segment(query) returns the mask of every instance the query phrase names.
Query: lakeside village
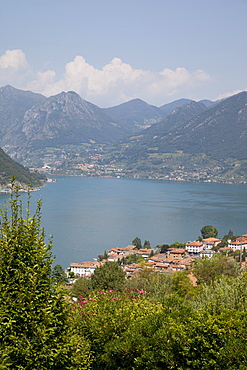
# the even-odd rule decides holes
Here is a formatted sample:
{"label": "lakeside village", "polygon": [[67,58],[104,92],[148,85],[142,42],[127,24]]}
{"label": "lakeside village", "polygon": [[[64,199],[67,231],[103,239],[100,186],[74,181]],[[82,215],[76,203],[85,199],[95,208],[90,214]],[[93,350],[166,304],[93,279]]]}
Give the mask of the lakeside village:
{"label": "lakeside village", "polygon": [[[75,279],[80,277],[89,278],[94,272],[96,268],[101,266],[108,261],[109,262],[118,262],[126,274],[127,279],[131,277],[145,266],[147,268],[151,268],[160,273],[168,272],[172,273],[177,271],[190,270],[196,258],[210,258],[216,254],[214,253],[220,253],[228,256],[228,258],[233,259],[235,252],[239,253],[239,256],[241,267],[245,267],[246,262],[242,262],[243,253],[247,250],[247,234],[237,237],[235,241],[228,240],[227,246],[218,248],[216,247],[223,241],[220,239],[212,237],[203,239],[201,241],[187,242],[184,248],[170,248],[167,244],[167,248],[162,249],[162,247],[154,249],[150,248],[143,248],[137,249],[136,245],[129,245],[125,247],[113,248],[103,255],[96,261],[78,262],[71,262],[69,267],[66,269],[66,273],[73,283]],[[138,263],[126,263],[127,260],[138,260],[138,258],[143,261]]]}

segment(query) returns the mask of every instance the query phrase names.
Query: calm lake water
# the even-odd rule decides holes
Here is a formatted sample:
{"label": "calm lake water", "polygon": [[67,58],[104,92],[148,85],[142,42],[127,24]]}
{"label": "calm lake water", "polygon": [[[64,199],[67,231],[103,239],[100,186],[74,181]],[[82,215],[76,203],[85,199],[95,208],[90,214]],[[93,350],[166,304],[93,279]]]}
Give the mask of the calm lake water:
{"label": "calm lake water", "polygon": [[[140,237],[142,241],[149,240],[153,248],[158,244],[169,244],[176,241],[183,242],[195,240],[200,234],[200,229],[205,225],[211,224],[219,230],[219,238],[228,232],[230,228],[237,234],[247,234],[247,186],[209,183],[172,182],[168,181],[103,178],[58,177],[58,182],[46,184],[40,191],[32,193],[32,204],[34,208],[38,199],[42,199],[42,222],[47,235],[53,234],[53,252],[56,256],[56,263],[61,264],[64,268],[68,267],[70,262],[79,262],[91,260],[110,248],[129,245],[136,236]],[[1,207],[9,196],[1,194],[0,199]],[[22,194],[21,198],[25,202],[26,194]]]}

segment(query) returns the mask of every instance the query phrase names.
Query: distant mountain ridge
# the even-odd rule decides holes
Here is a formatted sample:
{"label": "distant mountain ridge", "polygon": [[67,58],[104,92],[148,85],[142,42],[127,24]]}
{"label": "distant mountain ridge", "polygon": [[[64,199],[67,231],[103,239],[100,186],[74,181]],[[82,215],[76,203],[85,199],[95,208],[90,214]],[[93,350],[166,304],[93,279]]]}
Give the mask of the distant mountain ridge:
{"label": "distant mountain ridge", "polygon": [[[0,146],[13,158],[21,160],[26,156],[28,152],[37,150],[48,146],[79,145],[83,143],[114,143],[143,128],[149,127],[155,123],[161,121],[167,114],[157,107],[148,104],[140,99],[133,100],[115,107],[102,109],[93,104],[82,99],[79,95],[74,92],[64,92],[48,98],[36,93],[16,89],[8,85],[4,87],[0,88]],[[183,104],[185,100],[181,100],[181,102],[175,105]]]}
{"label": "distant mountain ridge", "polygon": [[184,123],[193,117],[194,117],[208,109],[204,104],[200,102],[191,101],[188,103],[180,106],[175,109],[170,113],[162,120],[143,131],[139,134],[138,140],[142,143],[147,143],[155,137],[156,139],[160,136],[164,136],[165,134],[169,134],[173,131],[180,128]]}
{"label": "distant mountain ridge", "polygon": [[105,111],[117,119],[125,124],[131,131],[131,132],[135,132],[139,130],[147,127],[159,121],[164,118],[166,114],[162,110],[155,106],[147,104],[147,103],[140,99],[134,99],[130,101],[111,108],[105,108]]}
{"label": "distant mountain ridge", "polygon": [[182,151],[190,154],[203,153],[216,159],[220,158],[224,159],[228,157],[238,158],[247,161],[247,92],[242,92],[208,108],[202,103],[192,102],[176,109],[163,120],[141,132],[140,135],[133,139],[129,138],[133,145],[127,150],[138,151],[138,146],[156,147],[157,152],[171,152]]}
{"label": "distant mountain ridge", "polygon": [[[85,142],[103,142],[101,143],[116,141],[129,133],[124,126],[102,109],[89,102],[82,99],[79,95],[74,92],[63,93],[47,98],[43,97],[38,94],[33,96],[28,92],[23,92],[13,88],[8,87],[0,89],[0,102],[2,101],[1,96],[6,95],[6,90],[12,90],[12,95],[7,102],[4,103],[0,109],[3,113],[0,119],[1,129],[0,145],[14,158],[22,158],[26,151],[49,146],[54,146],[68,144],[72,144],[76,145]],[[27,103],[23,105],[21,111],[12,108],[18,105],[13,97],[21,95],[21,97],[26,96]],[[6,112],[10,112],[7,117]],[[8,121],[8,125],[4,124]]]}
{"label": "distant mountain ridge", "polygon": [[[131,167],[130,173],[145,171],[145,177],[149,170],[155,176],[158,164],[160,175],[163,169],[183,171],[185,160],[190,172],[199,167],[201,172],[205,165],[210,173],[213,164],[224,171],[226,167],[237,166],[232,173],[238,168],[241,176],[247,178],[247,111],[247,92],[243,92],[216,103],[206,99],[196,102],[190,99],[180,99],[174,102],[158,107],[148,104],[140,99],[135,99],[117,106],[103,109],[91,103],[84,100],[75,92],[63,92],[49,98],[27,91],[22,91],[9,86],[0,88],[0,146],[13,158],[31,167],[32,163],[36,163],[36,168],[45,163],[50,163],[65,169],[75,165],[78,171],[82,168],[87,168],[90,175],[90,167],[84,166],[86,162],[96,161],[98,166],[118,165],[118,169],[123,167],[127,170]],[[65,158],[67,165],[63,166]]]}

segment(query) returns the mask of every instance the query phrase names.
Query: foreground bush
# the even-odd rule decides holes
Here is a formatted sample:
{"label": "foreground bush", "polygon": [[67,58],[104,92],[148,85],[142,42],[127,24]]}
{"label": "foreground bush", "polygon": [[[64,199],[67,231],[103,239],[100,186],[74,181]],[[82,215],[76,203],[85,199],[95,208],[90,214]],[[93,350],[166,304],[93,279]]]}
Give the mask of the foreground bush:
{"label": "foreground bush", "polygon": [[[142,289],[132,288],[122,292],[110,290],[92,294],[88,299],[80,298],[74,308],[74,312],[76,324],[80,331],[85,334],[87,339],[90,343],[93,355],[92,369],[127,369],[131,370],[140,369],[172,369],[182,370],[197,369],[215,370],[226,369],[247,369],[247,361],[246,345],[247,337],[247,323],[245,302],[247,294],[245,289],[246,283],[236,283],[228,281],[228,294],[233,283],[233,295],[237,293],[235,287],[242,287],[235,304],[230,305],[227,300],[222,302],[219,310],[220,300],[218,296],[223,293],[219,286],[213,296],[213,287],[207,301],[205,297],[209,291],[209,285],[200,286],[200,295],[193,298],[185,296],[179,290],[171,292],[170,283],[161,303],[157,301],[154,297]],[[217,310],[214,304],[208,303],[215,299],[218,303]],[[180,279],[180,275],[172,277],[172,281]],[[202,305],[204,296],[205,306]],[[225,283],[221,282],[222,288]]]}
{"label": "foreground bush", "polygon": [[11,196],[10,203],[1,213],[0,246],[0,369],[28,369],[33,370],[40,369],[88,369],[90,364],[90,348],[88,343],[76,333],[70,321],[70,307],[63,297],[61,292],[54,283],[52,276],[52,266],[51,242],[45,245],[45,233],[41,226],[41,205],[39,201],[34,216],[30,216],[30,196],[25,218],[22,213],[22,206],[16,189]]}

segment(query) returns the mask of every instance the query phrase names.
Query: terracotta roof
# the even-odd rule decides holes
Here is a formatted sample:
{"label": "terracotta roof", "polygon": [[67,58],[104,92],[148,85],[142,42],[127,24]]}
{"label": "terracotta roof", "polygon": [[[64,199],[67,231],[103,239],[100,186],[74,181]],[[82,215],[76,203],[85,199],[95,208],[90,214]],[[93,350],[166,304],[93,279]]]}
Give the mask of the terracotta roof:
{"label": "terracotta roof", "polygon": [[235,240],[238,241],[243,242],[247,242],[247,237],[241,236],[243,237],[239,237]]}
{"label": "terracotta roof", "polygon": [[233,249],[229,247],[221,247],[220,249],[219,247],[219,251],[230,251]]}
{"label": "terracotta roof", "polygon": [[219,241],[220,243],[221,239],[213,238],[214,237],[210,238],[206,238],[201,240],[204,242],[215,242]]}
{"label": "terracotta roof", "polygon": [[179,265],[173,265],[172,268],[176,268],[177,269],[182,270],[185,268],[183,266]]}
{"label": "terracotta roof", "polygon": [[100,266],[100,263],[98,262],[86,261],[88,262],[81,262],[75,263],[77,262],[72,262],[70,263],[70,267],[75,267],[90,268]]}
{"label": "terracotta roof", "polygon": [[180,248],[169,248],[168,251],[172,253],[181,254],[185,253],[186,251],[186,249]]}
{"label": "terracotta roof", "polygon": [[154,257],[150,257],[148,260],[149,264],[151,262],[152,263],[156,263],[157,261],[157,263],[165,260],[165,255],[163,259],[162,259]]}
{"label": "terracotta roof", "polygon": [[242,245],[246,243],[247,243],[247,241],[243,242],[239,241],[234,241],[236,242],[229,242],[228,245]]}
{"label": "terracotta roof", "polygon": [[189,258],[188,258],[181,260],[180,264],[181,262],[181,265],[189,266],[194,262],[195,258],[193,257]]}
{"label": "terracotta roof", "polygon": [[164,253],[158,253],[160,254],[156,254],[151,258],[156,258],[161,259],[165,258],[166,254]]}
{"label": "terracotta roof", "polygon": [[159,262],[161,263],[156,263],[154,267],[165,268],[169,267],[168,266],[168,264],[163,263]]}
{"label": "terracotta roof", "polygon": [[113,248],[109,250],[108,253],[113,252],[119,252],[122,250],[119,248]]}
{"label": "terracotta roof", "polygon": [[131,250],[135,248],[135,246],[133,245],[129,245],[123,248],[125,250]]}
{"label": "terracotta roof", "polygon": [[202,246],[203,246],[203,243],[196,241],[194,242],[190,242],[186,243],[186,246],[199,246],[197,247]]}
{"label": "terracotta roof", "polygon": [[143,248],[138,250],[140,251],[138,252],[145,253],[152,254],[150,253],[155,251],[155,249],[150,249],[152,248],[146,249]]}
{"label": "terracotta roof", "polygon": [[174,258],[170,257],[168,259],[167,257],[164,261],[163,259],[163,263],[178,263],[179,259]]}

